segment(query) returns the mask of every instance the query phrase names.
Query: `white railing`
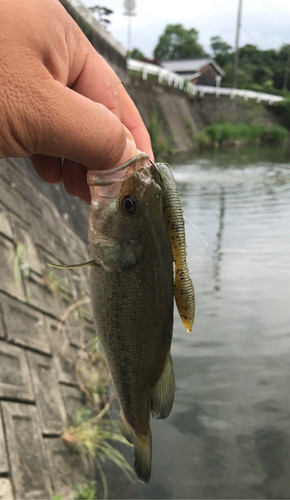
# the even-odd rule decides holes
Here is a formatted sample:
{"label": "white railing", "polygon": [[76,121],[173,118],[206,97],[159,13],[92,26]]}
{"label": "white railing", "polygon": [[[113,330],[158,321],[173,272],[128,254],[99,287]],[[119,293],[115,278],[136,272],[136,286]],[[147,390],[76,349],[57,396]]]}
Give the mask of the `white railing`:
{"label": "white railing", "polygon": [[127,52],[124,46],[111,35],[108,31],[105,26],[104,26],[96,19],[91,11],[85,7],[85,5],[79,0],[68,0],[69,2],[74,8],[90,25],[97,32],[112,46],[121,54],[126,57]]}
{"label": "white railing", "polygon": [[158,77],[158,83],[164,83],[171,85],[184,91],[191,95],[199,95],[203,98],[205,94],[211,94],[217,97],[222,96],[220,95],[228,96],[232,99],[236,96],[242,97],[246,100],[250,99],[254,99],[258,102],[267,102],[270,104],[283,101],[284,97],[248,90],[236,89],[196,85],[190,82],[185,78],[162,67],[128,58],[127,63],[127,70],[135,71],[142,74],[143,80],[146,80],[148,75],[154,75]]}

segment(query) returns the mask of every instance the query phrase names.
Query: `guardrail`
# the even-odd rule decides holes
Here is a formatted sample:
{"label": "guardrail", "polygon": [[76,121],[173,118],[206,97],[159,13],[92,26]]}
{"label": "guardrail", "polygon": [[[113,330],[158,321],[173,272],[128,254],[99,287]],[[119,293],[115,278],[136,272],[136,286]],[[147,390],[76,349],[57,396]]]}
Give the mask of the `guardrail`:
{"label": "guardrail", "polygon": [[236,96],[243,97],[244,100],[253,99],[259,102],[267,102],[272,105],[274,103],[283,101],[284,97],[247,90],[216,87],[197,85],[190,82],[185,78],[162,67],[132,59],[127,59],[127,70],[135,71],[142,74],[142,79],[146,80],[149,75],[156,75],[160,84],[165,83],[179,89],[184,91],[190,95],[199,95],[203,97],[207,94],[211,94],[217,97],[224,96],[229,96],[232,100]]}
{"label": "guardrail", "polygon": [[79,0],[68,0],[69,2],[80,15],[91,25],[93,29],[97,32],[112,46],[122,55],[126,57],[127,52],[124,46],[111,35],[108,31],[105,26],[104,26],[96,19],[91,11],[85,7],[85,5]]}

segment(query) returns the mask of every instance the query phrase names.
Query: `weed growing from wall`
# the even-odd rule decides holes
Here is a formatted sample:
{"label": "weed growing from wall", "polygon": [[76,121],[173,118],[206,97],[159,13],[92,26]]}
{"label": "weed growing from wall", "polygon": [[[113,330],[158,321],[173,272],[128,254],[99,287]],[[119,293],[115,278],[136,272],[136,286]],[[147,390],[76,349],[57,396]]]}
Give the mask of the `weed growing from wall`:
{"label": "weed growing from wall", "polygon": [[153,152],[157,161],[162,161],[166,156],[172,152],[172,142],[171,138],[165,135],[163,131],[163,124],[162,120],[158,116],[157,110],[154,110],[151,116],[148,128],[149,135],[150,135]]}

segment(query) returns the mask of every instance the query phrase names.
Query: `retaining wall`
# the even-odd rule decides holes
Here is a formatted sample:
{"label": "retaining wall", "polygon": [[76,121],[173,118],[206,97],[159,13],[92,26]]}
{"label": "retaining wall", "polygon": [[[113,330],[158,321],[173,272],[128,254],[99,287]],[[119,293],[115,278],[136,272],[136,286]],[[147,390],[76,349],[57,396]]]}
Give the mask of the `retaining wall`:
{"label": "retaining wall", "polygon": [[[38,191],[28,179],[16,160],[0,160],[0,381],[0,499],[37,499],[50,498],[54,495],[60,495],[64,498],[72,498],[75,484],[82,484],[86,475],[82,461],[59,437],[64,427],[73,422],[77,411],[84,405],[84,397],[76,382],[74,364],[69,362],[60,354],[57,345],[61,345],[62,354],[74,361],[82,344],[95,336],[89,308],[82,323],[75,315],[70,315],[56,343],[56,317],[77,299],[88,296],[88,273],[86,269],[74,273],[74,279],[69,279],[69,270],[51,272],[45,262],[78,262],[90,259],[86,243],[69,228],[68,223],[61,217],[54,204]],[[16,280],[12,269],[21,270],[17,264],[16,249],[20,242],[26,247],[27,255],[22,261],[22,270],[29,270],[29,277]],[[59,186],[49,186],[50,190],[61,190]],[[63,194],[58,191],[59,199]]]}
{"label": "retaining wall", "polygon": [[252,101],[245,101],[241,98],[230,99],[226,96],[215,97],[208,94],[204,97],[194,96],[189,96],[179,89],[132,77],[129,82],[124,81],[124,85],[138,109],[147,127],[148,127],[153,111],[157,111],[158,117],[163,123],[164,133],[171,138],[175,152],[184,152],[192,150],[196,147],[195,136],[207,125],[220,121],[227,121],[235,123],[242,122],[265,125],[279,124],[279,120],[273,111],[273,106],[268,106]]}

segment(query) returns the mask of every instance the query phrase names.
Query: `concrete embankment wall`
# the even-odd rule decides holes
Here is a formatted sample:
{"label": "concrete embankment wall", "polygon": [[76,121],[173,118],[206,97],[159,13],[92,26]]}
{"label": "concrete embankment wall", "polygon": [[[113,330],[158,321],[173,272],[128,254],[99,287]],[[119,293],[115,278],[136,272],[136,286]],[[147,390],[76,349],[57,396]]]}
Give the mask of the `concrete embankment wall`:
{"label": "concrete embankment wall", "polygon": [[242,122],[246,122],[254,124],[271,125],[278,123],[278,118],[272,110],[271,106],[266,106],[259,104],[252,100],[246,101],[240,98],[232,99],[228,97],[222,96],[218,98],[214,96],[199,97],[195,96],[190,97],[182,91],[171,87],[131,77],[130,80],[124,78],[124,84],[128,92],[135,103],[147,127],[153,112],[155,109],[159,118],[163,123],[163,127],[164,133],[172,139],[172,144],[176,152],[190,151],[196,147],[194,139],[201,130],[208,125],[220,121],[227,121],[235,123]]}
{"label": "concrete embankment wall", "polygon": [[[84,404],[84,397],[76,381],[74,364],[81,346],[94,337],[94,329],[89,309],[84,310],[83,321],[71,314],[57,335],[57,316],[78,299],[88,297],[88,270],[73,271],[73,280],[70,271],[51,270],[46,266],[47,262],[59,263],[84,261],[89,259],[88,246],[69,227],[73,211],[77,220],[79,216],[87,230],[87,219],[83,208],[84,204],[65,195],[62,186],[47,186],[54,198],[60,200],[59,212],[52,201],[38,191],[25,175],[25,169],[33,171],[27,160],[0,160],[0,386],[0,499],[48,499],[55,495],[72,499],[75,484],[83,484],[86,474],[84,465],[79,456],[72,452],[59,437],[64,427],[73,422],[77,412]],[[26,249],[27,254],[20,256],[16,249]]]}

